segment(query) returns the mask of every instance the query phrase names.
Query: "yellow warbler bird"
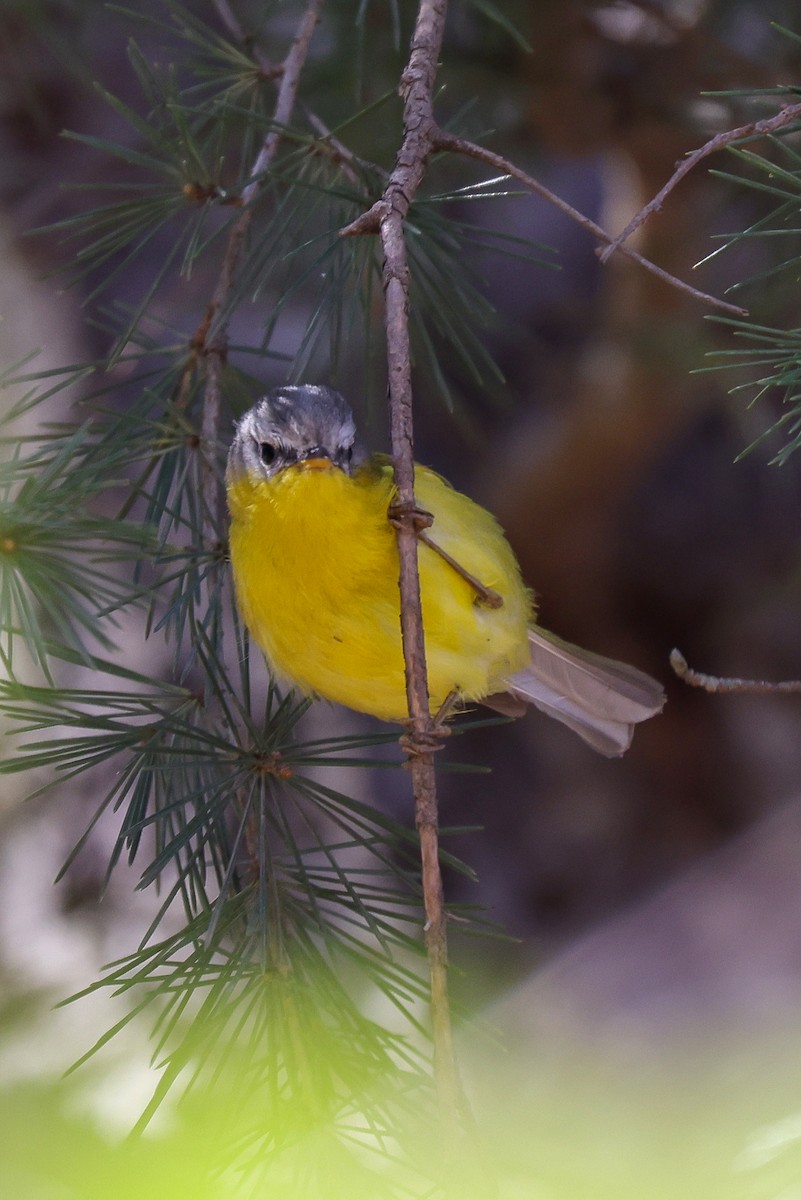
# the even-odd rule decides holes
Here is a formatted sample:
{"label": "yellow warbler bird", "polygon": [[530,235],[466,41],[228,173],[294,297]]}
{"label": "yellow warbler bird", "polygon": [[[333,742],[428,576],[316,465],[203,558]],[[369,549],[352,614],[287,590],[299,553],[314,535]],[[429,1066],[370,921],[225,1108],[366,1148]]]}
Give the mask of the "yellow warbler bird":
{"label": "yellow warbler bird", "polygon": [[[406,719],[407,707],[399,612],[397,543],[388,515],[395,495],[391,462],[385,455],[368,455],[358,440],[353,414],[344,399],[330,387],[283,386],[262,399],[239,420],[229,454],[226,481],[231,520],[230,552],[238,604],[245,623],[276,675],[301,690],[393,722]],[[415,495],[420,507],[434,517],[430,533],[419,547],[419,570],[431,709],[434,714],[455,694],[462,703],[485,701],[502,708],[528,701],[570,727],[603,755],[621,755],[630,744],[634,725],[660,711],[664,701],[661,685],[637,669],[573,647],[536,626],[533,594],[523,585],[518,563],[496,520],[491,515],[428,468],[416,466]],[[476,580],[498,594],[492,607],[477,593]],[[475,578],[469,581],[439,550]]]}

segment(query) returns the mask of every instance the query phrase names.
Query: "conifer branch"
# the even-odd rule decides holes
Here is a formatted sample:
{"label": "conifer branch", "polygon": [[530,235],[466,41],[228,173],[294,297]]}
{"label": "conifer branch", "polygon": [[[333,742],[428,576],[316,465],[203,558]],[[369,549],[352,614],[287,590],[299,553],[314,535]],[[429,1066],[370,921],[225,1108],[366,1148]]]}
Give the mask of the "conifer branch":
{"label": "conifer branch", "polygon": [[[624,238],[633,232],[633,225],[616,239],[590,218],[583,214],[511,160],[479,144],[452,134],[439,128],[432,120],[430,132],[431,143],[427,151],[450,151],[484,162],[496,170],[519,181],[528,189],[556,207],[607,247],[598,253],[603,263],[615,249],[671,286],[685,293],[702,304],[739,317],[748,317],[748,310],[702,291],[668,272],[625,244]],[[355,236],[379,232],[386,201],[386,194],[369,209],[340,231],[340,236]],[[730,141],[744,135],[742,130],[733,131]],[[757,126],[766,122],[756,122],[752,131],[759,132]],[[651,209],[649,205],[649,209],[638,223],[645,220]],[[788,118],[779,124],[787,124]]]}
{"label": "conifer branch", "polygon": [[[599,241],[607,244],[607,249],[599,253],[602,262],[606,261],[608,254],[617,243],[602,228],[509,159],[482,146],[444,131],[437,131],[436,149],[448,150],[485,162],[493,168],[516,179],[531,191],[540,196],[559,209]],[[747,310],[699,290],[673,275],[621,242],[617,248],[629,258],[673,287],[687,294],[700,303],[737,316],[748,316]]]}
{"label": "conifer branch", "polygon": [[[272,126],[263,141],[252,167],[249,180],[241,192],[240,200],[243,210],[229,235],[219,276],[211,299],[192,343],[205,357],[206,371],[202,424],[202,460],[203,490],[206,513],[205,542],[210,546],[219,541],[224,517],[222,482],[216,457],[222,401],[221,379],[226,358],[228,318],[220,316],[233,289],[253,215],[255,202],[263,185],[264,177],[277,153],[284,130],[291,120],[301,76],[313,34],[320,18],[324,0],[310,0],[300,19],[293,40],[281,67]],[[236,23],[228,3],[218,1],[217,8],[224,20]]]}
{"label": "conifer branch", "polygon": [[430,974],[435,1079],[443,1119],[453,1131],[464,1103],[454,1055],[448,988],[447,918],[439,859],[438,809],[434,760],[437,733],[430,712],[417,555],[417,511],[414,490],[412,387],[409,324],[409,268],[404,232],[407,213],[421,183],[437,131],[433,115],[433,97],[448,0],[420,0],[409,58],[401,77],[400,91],[404,101],[404,133],[393,170],[380,200],[351,227],[351,232],[377,232],[382,243],[391,436],[397,497],[393,510],[397,532],[400,572],[401,620],[411,732],[404,741],[409,753],[421,853],[425,916],[425,934]]}
{"label": "conifer branch", "polygon": [[769,136],[801,117],[801,103],[783,107],[779,113],[715,135],[681,161],[672,175],[663,187],[631,220],[621,233],[609,243],[599,256],[603,263],[617,250],[625,250],[626,241],[652,214],[661,211],[666,198],[679,182],[704,158],[734,143],[748,138]]}

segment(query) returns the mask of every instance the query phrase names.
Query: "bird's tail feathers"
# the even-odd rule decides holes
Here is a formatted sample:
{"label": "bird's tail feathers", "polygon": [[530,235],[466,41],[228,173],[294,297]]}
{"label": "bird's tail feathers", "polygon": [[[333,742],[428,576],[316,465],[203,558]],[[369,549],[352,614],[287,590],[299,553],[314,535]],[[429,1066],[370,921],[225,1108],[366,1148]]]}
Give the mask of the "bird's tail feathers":
{"label": "bird's tail feathers", "polygon": [[611,757],[623,754],[630,744],[636,724],[656,714],[662,709],[665,698],[661,684],[638,669],[579,648],[540,628],[532,628],[529,632],[531,661],[528,667],[510,677],[507,682],[510,694],[532,704],[569,727],[601,754]]}

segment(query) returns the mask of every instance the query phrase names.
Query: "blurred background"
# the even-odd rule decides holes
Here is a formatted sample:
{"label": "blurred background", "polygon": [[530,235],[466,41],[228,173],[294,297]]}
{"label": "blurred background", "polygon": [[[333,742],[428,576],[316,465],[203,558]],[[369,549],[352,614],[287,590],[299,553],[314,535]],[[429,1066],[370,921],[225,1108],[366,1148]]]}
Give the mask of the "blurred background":
{"label": "blurred background", "polygon": [[[442,774],[443,824],[482,826],[482,832],[454,839],[453,849],[477,869],[478,885],[447,877],[450,898],[484,906],[511,938],[479,945],[454,933],[457,993],[569,1074],[578,1041],[619,1081],[720,1044],[710,1076],[741,1095],[756,1072],[769,1099],[742,1129],[793,1115],[791,1038],[800,999],[801,696],[708,696],[673,678],[667,658],[675,645],[698,670],[764,679],[801,677],[798,631],[801,457],[771,465],[784,440],[769,429],[781,414],[780,397],[769,392],[750,408],[748,392],[728,394],[748,373],[710,372],[708,353],[732,346],[731,330],[695,301],[618,255],[601,267],[591,237],[542,199],[517,194],[463,204],[465,217],[480,225],[545,245],[546,266],[476,248],[472,268],[496,314],[481,331],[506,380],[487,389],[455,376],[456,413],[449,413],[421,369],[417,382],[416,454],[498,515],[538,596],[542,624],[574,642],[635,664],[664,681],[669,699],[664,714],[639,729],[626,759],[606,762],[539,714],[451,740],[446,757],[491,767],[491,775]],[[467,112],[468,133],[505,154],[613,234],[666,182],[680,158],[715,133],[776,110],[777,97],[730,96],[801,83],[801,45],[774,26],[801,33],[801,8],[790,0],[641,0],[629,3],[509,2],[498,6],[532,47],[528,52],[476,6],[453,6],[442,69],[441,117]],[[5,3],[0,6],[0,356],[5,365],[38,347],[38,366],[59,366],[101,356],[109,343],[101,325],[86,318],[91,279],[64,286],[74,246],[46,227],[85,207],[97,177],[126,170],[61,132],[123,137],[118,116],[92,89],[95,78],[133,106],[142,104],[127,56],[128,38],[158,56],[160,31],[95,3]],[[145,928],[151,903],[123,869],[97,904],[115,826],[100,827],[63,882],[51,883],[92,809],[82,781],[27,803],[30,779],[6,777],[0,802],[0,986],[6,1018],[0,1072],[16,1080],[57,1073],[86,1048],[99,1000],[53,1013],[51,1003],[81,986]],[[722,176],[740,169],[731,156],[719,155],[696,168],[635,238],[637,251],[708,293],[729,295],[763,325],[798,326],[798,271],[759,279],[790,247],[751,238],[694,270],[727,235],[752,225],[773,207],[771,198]],[[355,6],[336,6],[321,26],[306,102],[347,113],[353,80],[337,63],[354,21]],[[364,7],[363,102],[393,89],[402,52],[390,51],[394,5]],[[91,1103],[111,1129],[124,1128],[153,1083],[134,1056],[122,1057],[113,1089],[98,1087]],[[335,381],[359,409],[369,443],[387,449],[383,395],[368,397],[360,363],[344,356]],[[199,323],[215,263],[160,296],[164,319],[189,336]],[[272,346],[292,357],[314,301],[311,283],[283,310]],[[127,305],[146,288],[147,263],[120,267],[103,303]],[[372,798],[397,817],[409,810],[408,779],[400,772],[377,777]],[[319,705],[310,719],[318,732],[371,727],[366,720]],[[271,295],[236,317],[236,340],[259,339]],[[361,153],[389,164],[398,130],[392,121]],[[264,363],[264,387],[287,380],[286,361]],[[279,4],[272,17],[279,40],[296,19]],[[306,378],[329,383],[324,355],[316,355]],[[801,1120],[777,1136],[780,1145],[799,1143]],[[53,419],[69,416],[69,395],[53,399]],[[149,0],[141,12],[163,19],[167,9]],[[403,4],[398,18],[405,36],[414,6]],[[126,404],[126,379],[120,368],[119,405]],[[465,180],[483,176],[462,164]]]}

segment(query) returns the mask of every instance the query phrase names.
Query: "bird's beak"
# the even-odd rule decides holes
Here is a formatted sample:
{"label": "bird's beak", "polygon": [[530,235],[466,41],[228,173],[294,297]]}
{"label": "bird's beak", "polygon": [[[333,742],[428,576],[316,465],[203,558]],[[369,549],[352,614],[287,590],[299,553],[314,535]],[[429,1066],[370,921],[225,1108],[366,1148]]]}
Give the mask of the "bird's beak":
{"label": "bird's beak", "polygon": [[298,462],[298,466],[305,470],[324,470],[331,469],[334,465],[326,449],[321,446],[315,446],[310,448]]}

